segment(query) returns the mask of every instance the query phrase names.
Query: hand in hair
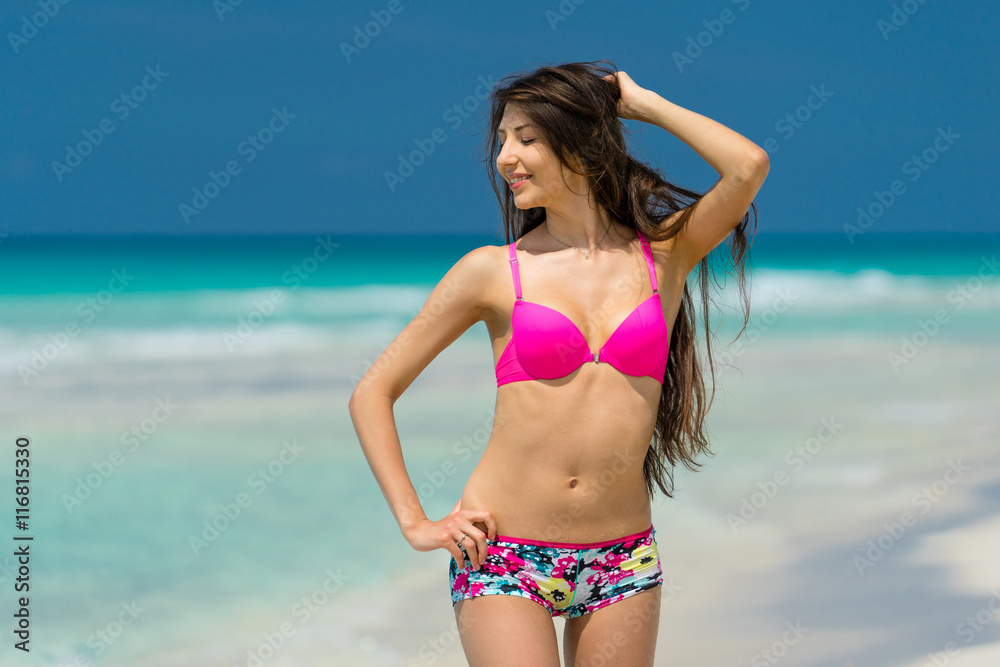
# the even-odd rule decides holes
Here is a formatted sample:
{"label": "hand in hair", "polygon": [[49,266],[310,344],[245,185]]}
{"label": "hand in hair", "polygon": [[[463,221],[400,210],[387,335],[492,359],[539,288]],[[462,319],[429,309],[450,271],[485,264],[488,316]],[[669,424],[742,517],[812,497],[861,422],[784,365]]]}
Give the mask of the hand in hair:
{"label": "hand in hair", "polygon": [[610,74],[601,78],[609,81],[616,80],[621,90],[621,97],[618,103],[618,116],[623,119],[645,121],[644,106],[644,98],[652,92],[640,87],[623,71],[617,71],[613,74]]}

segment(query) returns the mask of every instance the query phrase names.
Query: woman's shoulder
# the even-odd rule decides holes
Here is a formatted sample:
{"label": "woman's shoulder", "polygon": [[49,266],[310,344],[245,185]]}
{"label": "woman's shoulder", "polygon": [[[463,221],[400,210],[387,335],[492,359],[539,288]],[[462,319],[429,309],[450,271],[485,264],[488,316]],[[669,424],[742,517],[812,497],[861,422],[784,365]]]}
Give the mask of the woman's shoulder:
{"label": "woman's shoulder", "polygon": [[507,244],[479,246],[470,250],[457,261],[449,272],[448,280],[455,289],[473,299],[484,312],[483,319],[488,321],[504,308],[504,300],[509,281],[510,268]]}
{"label": "woman's shoulder", "polygon": [[499,260],[505,260],[508,255],[508,244],[501,245],[487,245],[475,247],[467,252],[459,261],[465,263],[471,267],[482,269],[488,269],[498,263]]}
{"label": "woman's shoulder", "polygon": [[470,250],[457,261],[453,269],[461,278],[467,279],[477,286],[488,287],[497,277],[500,271],[504,269],[508,261],[508,246],[504,245],[487,245],[476,247]]}

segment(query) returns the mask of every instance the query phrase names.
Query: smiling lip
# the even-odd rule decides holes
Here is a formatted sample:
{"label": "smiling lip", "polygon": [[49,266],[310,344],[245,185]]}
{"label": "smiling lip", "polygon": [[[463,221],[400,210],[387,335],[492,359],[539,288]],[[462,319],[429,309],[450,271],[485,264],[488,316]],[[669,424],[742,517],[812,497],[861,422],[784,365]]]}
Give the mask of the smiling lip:
{"label": "smiling lip", "polygon": [[527,177],[517,182],[514,182],[510,184],[510,188],[513,190],[519,187],[525,183],[526,181],[530,179],[530,176]]}

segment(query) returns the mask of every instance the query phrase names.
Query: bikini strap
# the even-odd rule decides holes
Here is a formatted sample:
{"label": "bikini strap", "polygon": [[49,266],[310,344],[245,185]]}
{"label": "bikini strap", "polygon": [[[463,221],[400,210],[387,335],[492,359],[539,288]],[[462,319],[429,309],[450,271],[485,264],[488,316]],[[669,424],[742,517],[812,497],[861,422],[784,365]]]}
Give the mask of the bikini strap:
{"label": "bikini strap", "polygon": [[653,294],[658,293],[658,289],[655,268],[648,242],[644,235],[638,230],[636,229],[647,264],[653,290]]}
{"label": "bikini strap", "polygon": [[508,245],[509,251],[511,268],[515,292],[516,300],[523,300],[522,296],[518,262],[516,254],[516,241]]}

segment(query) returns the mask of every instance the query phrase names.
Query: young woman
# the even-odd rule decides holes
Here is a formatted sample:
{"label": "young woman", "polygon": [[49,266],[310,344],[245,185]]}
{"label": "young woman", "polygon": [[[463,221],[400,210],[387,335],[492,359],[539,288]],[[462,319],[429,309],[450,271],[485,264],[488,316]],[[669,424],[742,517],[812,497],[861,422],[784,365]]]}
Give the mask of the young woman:
{"label": "young woman", "polygon": [[[744,265],[750,210],[769,169],[768,154],[740,134],[642,88],[607,61],[567,64],[506,77],[493,89],[486,164],[503,211],[507,245],[474,248],[449,270],[417,315],[363,378],[350,399],[350,411],[364,454],[407,541],[418,551],[444,548],[450,552],[451,595],[465,653],[471,666],[559,666],[553,616],[565,616],[565,665],[584,664],[602,654],[610,665],[652,665],[658,626],[662,573],[650,510],[655,487],[672,498],[673,468],[679,462],[694,470],[698,453],[711,454],[702,423],[709,406],[696,352],[695,315],[686,280],[698,265],[706,339],[709,344],[709,252],[731,235],[733,265],[748,318]],[[393,404],[420,373],[450,343],[482,319],[492,340],[498,386],[493,430],[485,450],[452,513],[434,522],[425,515],[405,467],[392,412]],[[721,175],[716,184],[703,195],[671,185],[658,172],[628,155],[620,118],[658,125],[690,146]]]}

